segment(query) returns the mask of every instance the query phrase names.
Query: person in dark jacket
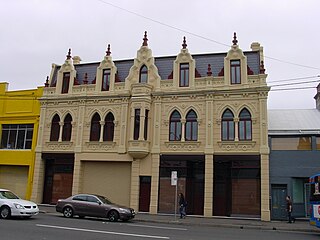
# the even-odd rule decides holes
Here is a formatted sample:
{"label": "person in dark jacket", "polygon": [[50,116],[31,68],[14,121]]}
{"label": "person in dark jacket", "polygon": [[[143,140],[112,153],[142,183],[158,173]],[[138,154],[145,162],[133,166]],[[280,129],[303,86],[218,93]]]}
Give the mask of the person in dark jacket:
{"label": "person in dark jacket", "polygon": [[180,218],[185,218],[186,216],[186,203],[183,193],[179,193],[179,206]]}
{"label": "person in dark jacket", "polygon": [[286,201],[287,207],[286,207],[288,215],[288,223],[294,223],[295,221],[295,220],[292,216],[292,209],[293,211],[292,206],[292,202],[290,196],[286,196]]}

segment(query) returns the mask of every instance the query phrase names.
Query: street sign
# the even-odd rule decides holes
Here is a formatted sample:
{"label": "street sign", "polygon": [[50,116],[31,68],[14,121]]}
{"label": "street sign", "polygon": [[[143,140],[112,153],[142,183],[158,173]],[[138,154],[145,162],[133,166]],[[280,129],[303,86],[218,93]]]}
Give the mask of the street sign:
{"label": "street sign", "polygon": [[172,171],[171,174],[171,184],[172,186],[176,186],[177,184],[177,171]]}

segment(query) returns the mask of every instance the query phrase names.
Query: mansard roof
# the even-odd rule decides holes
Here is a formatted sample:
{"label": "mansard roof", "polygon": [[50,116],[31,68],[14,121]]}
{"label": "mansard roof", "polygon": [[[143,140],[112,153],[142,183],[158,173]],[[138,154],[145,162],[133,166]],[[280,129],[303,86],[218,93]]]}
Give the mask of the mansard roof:
{"label": "mansard roof", "polygon": [[[197,71],[202,77],[207,76],[208,64],[211,64],[212,77],[217,77],[219,73],[224,66],[224,59],[227,55],[227,53],[208,53],[204,54],[197,54],[191,55],[195,61]],[[74,66],[77,73],[76,79],[79,84],[82,84],[84,79],[85,73],[87,73],[88,79],[89,84],[95,80],[96,76],[96,72],[100,62],[94,62],[90,63],[75,64]],[[159,74],[162,80],[167,80],[169,76],[173,70],[174,61],[176,60],[176,56],[166,56],[162,57],[155,57],[155,64],[158,68]],[[126,77],[129,75],[129,71],[131,67],[134,63],[134,59],[130,59],[126,60],[113,60],[117,68],[117,76],[120,81],[124,82]],[[253,74],[259,74],[260,58],[258,51],[248,51],[243,53],[247,58],[247,62],[248,66],[253,72]],[[51,85],[55,85],[57,78],[57,73],[61,66],[57,66],[53,74]]]}

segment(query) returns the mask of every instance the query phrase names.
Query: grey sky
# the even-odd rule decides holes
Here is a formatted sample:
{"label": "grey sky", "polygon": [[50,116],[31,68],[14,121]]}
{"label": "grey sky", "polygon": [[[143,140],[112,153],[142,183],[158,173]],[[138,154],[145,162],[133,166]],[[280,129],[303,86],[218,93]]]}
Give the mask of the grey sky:
{"label": "grey sky", "polygon": [[[251,42],[259,42],[264,48],[266,73],[268,74],[268,82],[296,78],[301,78],[320,75],[319,46],[320,37],[319,24],[319,12],[320,2],[316,0],[203,0],[164,0],[158,1],[141,0],[2,0],[0,4],[0,82],[9,82],[9,90],[28,89],[43,86],[46,76],[50,74],[52,63],[63,64],[68,48],[72,48],[72,55],[79,55],[84,62],[97,62],[102,60],[108,43],[110,43],[113,60],[134,58],[141,45],[144,31],[148,31],[149,46],[152,50],[154,56],[170,56],[179,54],[183,36],[187,37],[188,50],[192,54],[215,52],[227,52],[230,48],[222,44],[232,45],[233,32],[237,32],[239,46],[243,51],[250,50]],[[297,85],[291,87],[315,87],[310,89],[290,91],[271,91],[269,95],[268,108],[315,108],[315,102],[313,97],[316,93],[317,82],[307,84]],[[143,18],[115,7],[109,4],[113,4],[146,17]],[[183,32],[146,19],[149,18],[188,32]],[[320,80],[319,76],[318,78],[299,79],[300,82]],[[277,61],[271,58],[278,59],[295,64],[288,64],[281,61]],[[197,37],[192,34],[199,35],[212,41]],[[297,66],[303,65],[308,67]]]}

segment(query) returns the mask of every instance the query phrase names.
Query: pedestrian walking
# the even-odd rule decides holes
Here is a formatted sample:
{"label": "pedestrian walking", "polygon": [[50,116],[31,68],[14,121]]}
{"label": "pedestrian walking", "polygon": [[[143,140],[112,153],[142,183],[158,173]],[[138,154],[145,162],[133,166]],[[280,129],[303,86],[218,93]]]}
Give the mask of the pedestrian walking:
{"label": "pedestrian walking", "polygon": [[288,217],[288,223],[294,223],[295,221],[295,220],[292,216],[292,210],[293,210],[292,206],[292,202],[290,196],[286,196],[286,200],[287,208],[286,206]]}
{"label": "pedestrian walking", "polygon": [[185,218],[186,216],[186,204],[187,206],[183,193],[179,193],[179,206],[180,218]]}

